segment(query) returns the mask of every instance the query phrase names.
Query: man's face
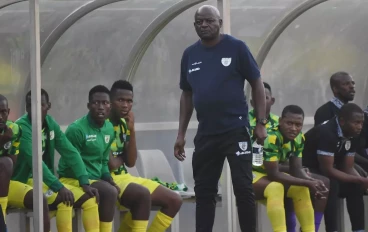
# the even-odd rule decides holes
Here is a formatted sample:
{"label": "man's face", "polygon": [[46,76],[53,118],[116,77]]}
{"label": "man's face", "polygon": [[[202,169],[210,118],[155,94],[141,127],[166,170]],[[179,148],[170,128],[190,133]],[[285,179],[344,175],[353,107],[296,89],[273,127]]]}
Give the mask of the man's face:
{"label": "man's face", "polygon": [[303,115],[299,114],[295,114],[288,112],[284,117],[280,117],[279,122],[279,127],[282,134],[286,139],[290,140],[294,140],[298,135],[301,131],[303,126],[303,122],[304,120]]}
{"label": "man's face", "polygon": [[[51,108],[51,103],[48,102],[45,96],[46,95],[41,95],[41,117],[42,122],[44,121],[49,109]],[[28,114],[31,119],[32,113],[32,106],[31,95],[29,95],[26,100],[26,111]]]}
{"label": "man's face", "polygon": [[[271,91],[270,93],[269,89],[265,88],[266,105],[266,110],[267,116],[271,111],[272,105],[275,103],[275,99],[276,98],[272,97]],[[250,102],[252,106],[254,109],[254,103],[252,98]]]}
{"label": "man's face", "polygon": [[111,107],[110,102],[110,98],[108,94],[104,93],[100,92],[102,93],[96,93],[92,95],[92,97],[91,101],[87,104],[91,116],[94,121],[99,124],[103,124],[105,120],[109,117]]}
{"label": "man's face", "polygon": [[335,87],[333,87],[333,91],[335,95],[339,98],[348,102],[351,101],[353,101],[355,96],[355,83],[353,79],[350,75],[344,75],[340,77]]}
{"label": "man's face", "polygon": [[206,41],[210,41],[215,39],[219,36],[220,32],[220,29],[222,25],[222,20],[214,13],[212,9],[208,8],[203,8],[198,12],[196,13],[195,18],[194,26],[197,34],[200,38],[202,40]]}
{"label": "man's face", "polygon": [[362,130],[364,121],[364,114],[362,113],[353,113],[353,114],[350,119],[346,120],[344,118],[340,118],[340,120],[339,120],[341,128],[345,136],[351,137],[355,137],[359,136]]}
{"label": "man's face", "polygon": [[10,111],[8,107],[8,104],[6,100],[1,100],[0,103],[0,130],[1,130],[5,129],[6,125],[6,121],[8,120],[8,116]]}
{"label": "man's face", "polygon": [[111,104],[112,110],[114,114],[120,118],[123,118],[131,111],[133,103],[133,92],[129,90],[119,89],[114,92],[113,97]]}

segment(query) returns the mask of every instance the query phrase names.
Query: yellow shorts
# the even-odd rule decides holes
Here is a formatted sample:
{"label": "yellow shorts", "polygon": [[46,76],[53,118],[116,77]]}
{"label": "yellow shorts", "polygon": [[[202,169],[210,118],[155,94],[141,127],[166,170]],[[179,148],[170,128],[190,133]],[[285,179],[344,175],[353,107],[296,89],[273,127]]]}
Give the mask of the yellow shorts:
{"label": "yellow shorts", "polygon": [[257,181],[263,177],[267,176],[267,174],[261,173],[256,171],[252,171],[253,177],[253,182],[252,182],[253,184],[257,182]]}
{"label": "yellow shorts", "polygon": [[12,207],[19,208],[25,208],[24,203],[24,199],[27,193],[33,189],[32,187],[28,185],[17,181],[12,181],[11,179],[9,187],[8,200],[8,205]]}
{"label": "yellow shorts", "polygon": [[128,173],[126,174],[115,175],[114,173],[111,173],[111,175],[115,183],[120,187],[121,191],[119,197],[121,197],[126,188],[130,183],[134,183],[140,185],[141,185],[149,190],[151,194],[155,191],[160,184],[157,182],[153,181],[149,179],[138,177],[133,176]]}

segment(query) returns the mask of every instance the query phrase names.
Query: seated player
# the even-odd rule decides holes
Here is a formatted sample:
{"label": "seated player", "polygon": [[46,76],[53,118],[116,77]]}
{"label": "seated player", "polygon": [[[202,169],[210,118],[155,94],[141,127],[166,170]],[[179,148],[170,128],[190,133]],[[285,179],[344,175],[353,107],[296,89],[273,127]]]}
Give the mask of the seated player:
{"label": "seated player", "polygon": [[333,118],[324,124],[314,127],[305,134],[306,141],[304,150],[303,165],[309,168],[310,171],[324,175],[330,179],[330,191],[325,213],[326,232],[331,232],[338,231],[338,213],[337,206],[339,197],[346,198],[347,209],[349,214],[353,232],[361,232],[365,230],[365,225],[363,193],[368,187],[368,179],[360,176],[354,169],[354,158],[356,150],[359,146],[354,138],[359,136],[362,129],[364,118],[363,112],[361,108],[355,104],[349,103],[342,106],[337,116]]}
{"label": "seated player", "polygon": [[8,120],[10,110],[8,106],[8,101],[6,97],[0,94],[0,170],[2,170],[0,173],[0,206],[1,220],[0,231],[6,231],[5,220],[7,206],[8,204],[8,197],[9,187],[11,180],[11,176],[13,172],[13,166],[16,161],[16,157],[19,152],[19,145],[21,133],[20,127],[16,124]]}
{"label": "seated player", "polygon": [[[112,107],[110,117],[110,121],[114,126],[116,137],[111,147],[112,152],[110,156],[109,165],[113,179],[117,183],[129,183],[125,192],[138,192],[143,190],[139,189],[130,189],[132,183],[138,184],[148,189],[151,196],[152,205],[161,207],[161,209],[157,214],[147,232],[163,232],[167,230],[176,214],[180,209],[182,202],[181,197],[176,193],[154,181],[144,178],[131,176],[128,172],[125,166],[134,167],[137,157],[137,148],[136,143],[133,112],[131,111],[133,102],[133,86],[128,81],[120,80],[114,83],[110,91]],[[137,219],[128,211],[123,220],[119,232],[125,231],[129,231],[133,220]],[[129,208],[129,199],[123,199],[127,202],[121,201],[120,203]]]}
{"label": "seated player", "polygon": [[[110,92],[105,86],[99,85],[92,88],[89,93],[88,114],[72,123],[66,130],[66,135],[69,140],[80,153],[83,160],[86,165],[88,174],[90,179],[96,181],[92,185],[97,188],[100,194],[99,214],[100,216],[100,232],[111,232],[115,209],[115,205],[119,195],[124,198],[125,194],[122,190],[126,189],[125,183],[119,183],[119,187],[112,179],[109,169],[108,164],[110,153],[111,145],[115,137],[115,132],[113,126],[107,119],[110,112]],[[148,191],[146,195],[138,194],[135,196],[125,196],[133,201],[128,204],[140,218],[136,220],[132,231],[137,232],[146,231],[150,210],[150,201]],[[76,177],[67,164],[62,159],[59,164],[59,174],[63,183],[67,183],[78,187],[78,181],[75,180]]]}
{"label": "seated player", "polygon": [[[73,206],[83,209],[83,222],[86,232],[99,232],[98,217],[98,209],[97,200],[94,196],[98,197],[98,191],[89,185],[88,176],[85,166],[77,150],[73,147],[64,134],[57,123],[47,112],[51,107],[48,94],[45,90],[41,89],[42,139],[42,149],[43,191],[47,199],[46,207],[48,205],[51,210],[56,210],[56,223],[59,232],[72,232],[72,208]],[[16,207],[22,207],[26,202],[28,191],[32,189],[33,184],[32,173],[32,118],[31,91],[29,91],[25,97],[27,113],[16,121],[21,127],[22,131],[19,158],[16,164],[12,179],[30,185],[23,189],[16,186],[10,185],[11,201]],[[72,172],[78,177],[79,183],[77,187],[61,183],[55,175],[54,168],[55,150],[59,153],[62,158],[67,161],[72,168]]]}
{"label": "seated player", "polygon": [[[292,199],[296,215],[300,223],[302,231],[315,232],[315,227],[314,212],[310,196],[309,190],[316,196],[320,197],[323,194],[325,194],[326,188],[323,183],[319,180],[314,179],[307,175],[302,167],[301,162],[302,153],[304,142],[304,138],[301,132],[304,118],[303,110],[297,106],[291,105],[284,108],[278,127],[269,128],[268,132],[268,136],[264,143],[264,161],[262,166],[253,166],[253,173],[254,177],[253,184],[256,199],[261,200],[266,199],[267,212],[273,228],[274,232],[286,232],[286,227],[284,201],[284,192],[286,192],[286,197]],[[289,160],[289,175],[279,171],[279,162],[283,162]]]}
{"label": "seated player", "polygon": [[[279,119],[280,118],[276,115],[271,113],[271,108],[275,102],[275,98],[272,95],[271,87],[268,83],[264,82],[263,83],[265,91],[266,101],[266,115],[268,120],[266,125],[266,128],[274,127],[278,125]],[[249,111],[249,117],[250,127],[253,128],[255,127],[257,123],[256,121],[254,109],[253,109]],[[254,108],[254,103],[252,98],[250,101],[250,102],[253,108]]]}

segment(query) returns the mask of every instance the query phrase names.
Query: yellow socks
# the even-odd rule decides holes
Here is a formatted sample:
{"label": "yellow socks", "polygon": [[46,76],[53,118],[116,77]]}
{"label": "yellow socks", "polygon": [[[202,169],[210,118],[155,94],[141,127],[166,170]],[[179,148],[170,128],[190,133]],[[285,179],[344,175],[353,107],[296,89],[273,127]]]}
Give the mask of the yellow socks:
{"label": "yellow socks", "polygon": [[99,216],[98,205],[96,202],[96,198],[90,198],[90,199],[86,201],[82,204],[83,214],[82,216],[84,228],[86,232],[100,232],[100,225]]}
{"label": "yellow socks", "polygon": [[6,219],[5,221],[6,216],[6,212],[8,201],[8,197],[0,197],[0,203],[2,210],[4,218],[5,223],[6,223]]}
{"label": "yellow socks", "polygon": [[287,197],[292,199],[294,206],[294,210],[300,224],[303,232],[314,232],[315,230],[314,216],[314,212],[310,197],[309,189],[307,187],[299,186],[291,186],[288,191],[287,193]]}
{"label": "yellow socks", "polygon": [[274,232],[285,232],[287,231],[286,226],[285,211],[284,204],[284,186],[280,183],[276,182],[272,182],[265,188],[264,192],[264,196],[266,199],[267,204],[266,202],[267,213],[272,226]]}
{"label": "yellow socks", "polygon": [[171,223],[173,220],[174,219],[170,217],[160,211],[159,210],[151,224],[151,225],[147,231],[148,232],[164,232],[170,227]]}
{"label": "yellow socks", "polygon": [[100,221],[100,232],[112,232],[112,222],[104,222]]}
{"label": "yellow socks", "polygon": [[132,220],[132,228],[131,232],[147,232],[148,220]]}
{"label": "yellow socks", "polygon": [[72,232],[72,212],[73,208],[65,205],[64,203],[60,203],[57,207],[56,217],[56,221],[58,232]]}
{"label": "yellow socks", "polygon": [[130,211],[129,211],[127,212],[126,212],[124,216],[121,218],[121,222],[118,232],[129,232],[131,231],[132,221],[132,216]]}
{"label": "yellow socks", "polygon": [[147,232],[148,220],[134,220],[133,221],[131,212],[129,210],[124,216],[121,221],[121,224],[119,229],[118,232]]}

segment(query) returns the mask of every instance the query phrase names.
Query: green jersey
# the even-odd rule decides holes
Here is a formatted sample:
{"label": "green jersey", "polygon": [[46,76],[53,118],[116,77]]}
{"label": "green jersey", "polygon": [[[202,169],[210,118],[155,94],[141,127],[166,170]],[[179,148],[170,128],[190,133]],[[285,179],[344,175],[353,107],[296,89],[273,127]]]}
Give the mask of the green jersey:
{"label": "green jersey", "polygon": [[[9,155],[18,155],[19,153],[20,140],[21,134],[21,130],[19,126],[15,123],[9,120],[6,123],[7,127],[12,130],[12,136],[11,141],[8,142],[4,144],[4,146],[0,148],[0,156]],[[1,132],[0,135],[4,134],[4,132]]]}
{"label": "green jersey", "polygon": [[[78,152],[68,140],[58,124],[51,116],[47,115],[43,123],[42,136],[42,159],[43,181],[52,191],[57,192],[64,186],[55,175],[54,161],[55,159],[55,149],[60,154],[61,159],[65,160],[71,168],[71,172],[73,172],[81,185],[89,183],[86,168]],[[22,134],[20,142],[20,148],[19,157],[15,166],[12,179],[25,183],[32,177],[32,125],[28,113],[24,115],[15,122],[20,125],[22,129]]]}
{"label": "green jersey", "polygon": [[[279,121],[279,117],[277,115],[270,113],[269,117],[268,118],[268,124],[267,122],[266,127],[267,129],[270,128],[278,126]],[[250,128],[253,130],[256,125],[256,121],[254,109],[252,109],[248,114],[250,124]]]}
{"label": "green jersey", "polygon": [[[97,126],[92,120],[91,116],[89,114],[72,123],[66,130],[66,136],[73,145],[79,152],[86,166],[89,175],[89,179],[96,180],[101,179],[110,181],[111,177],[108,165],[111,144],[115,138],[115,132],[112,124],[107,120],[102,127]],[[61,162],[59,164],[59,173],[60,177],[75,178],[74,173],[70,171],[70,167]]]}
{"label": "green jersey", "polygon": [[[115,137],[115,138],[111,146],[111,151],[113,156],[115,157],[124,155],[124,153],[126,146],[126,142],[129,142],[130,138],[130,131],[124,118],[121,118],[121,119],[118,125],[114,125]],[[125,174],[128,173],[126,168],[124,164],[116,170],[112,170],[113,173],[117,175],[121,174]]]}
{"label": "green jersey", "polygon": [[[283,162],[288,161],[291,156],[301,158],[305,140],[304,136],[301,132],[294,140],[290,141],[285,140],[280,131],[279,127],[269,128],[267,132],[268,136],[264,142],[263,153],[263,161],[276,162],[274,161]],[[266,173],[263,165],[259,167],[253,166],[253,170],[264,173]]]}

